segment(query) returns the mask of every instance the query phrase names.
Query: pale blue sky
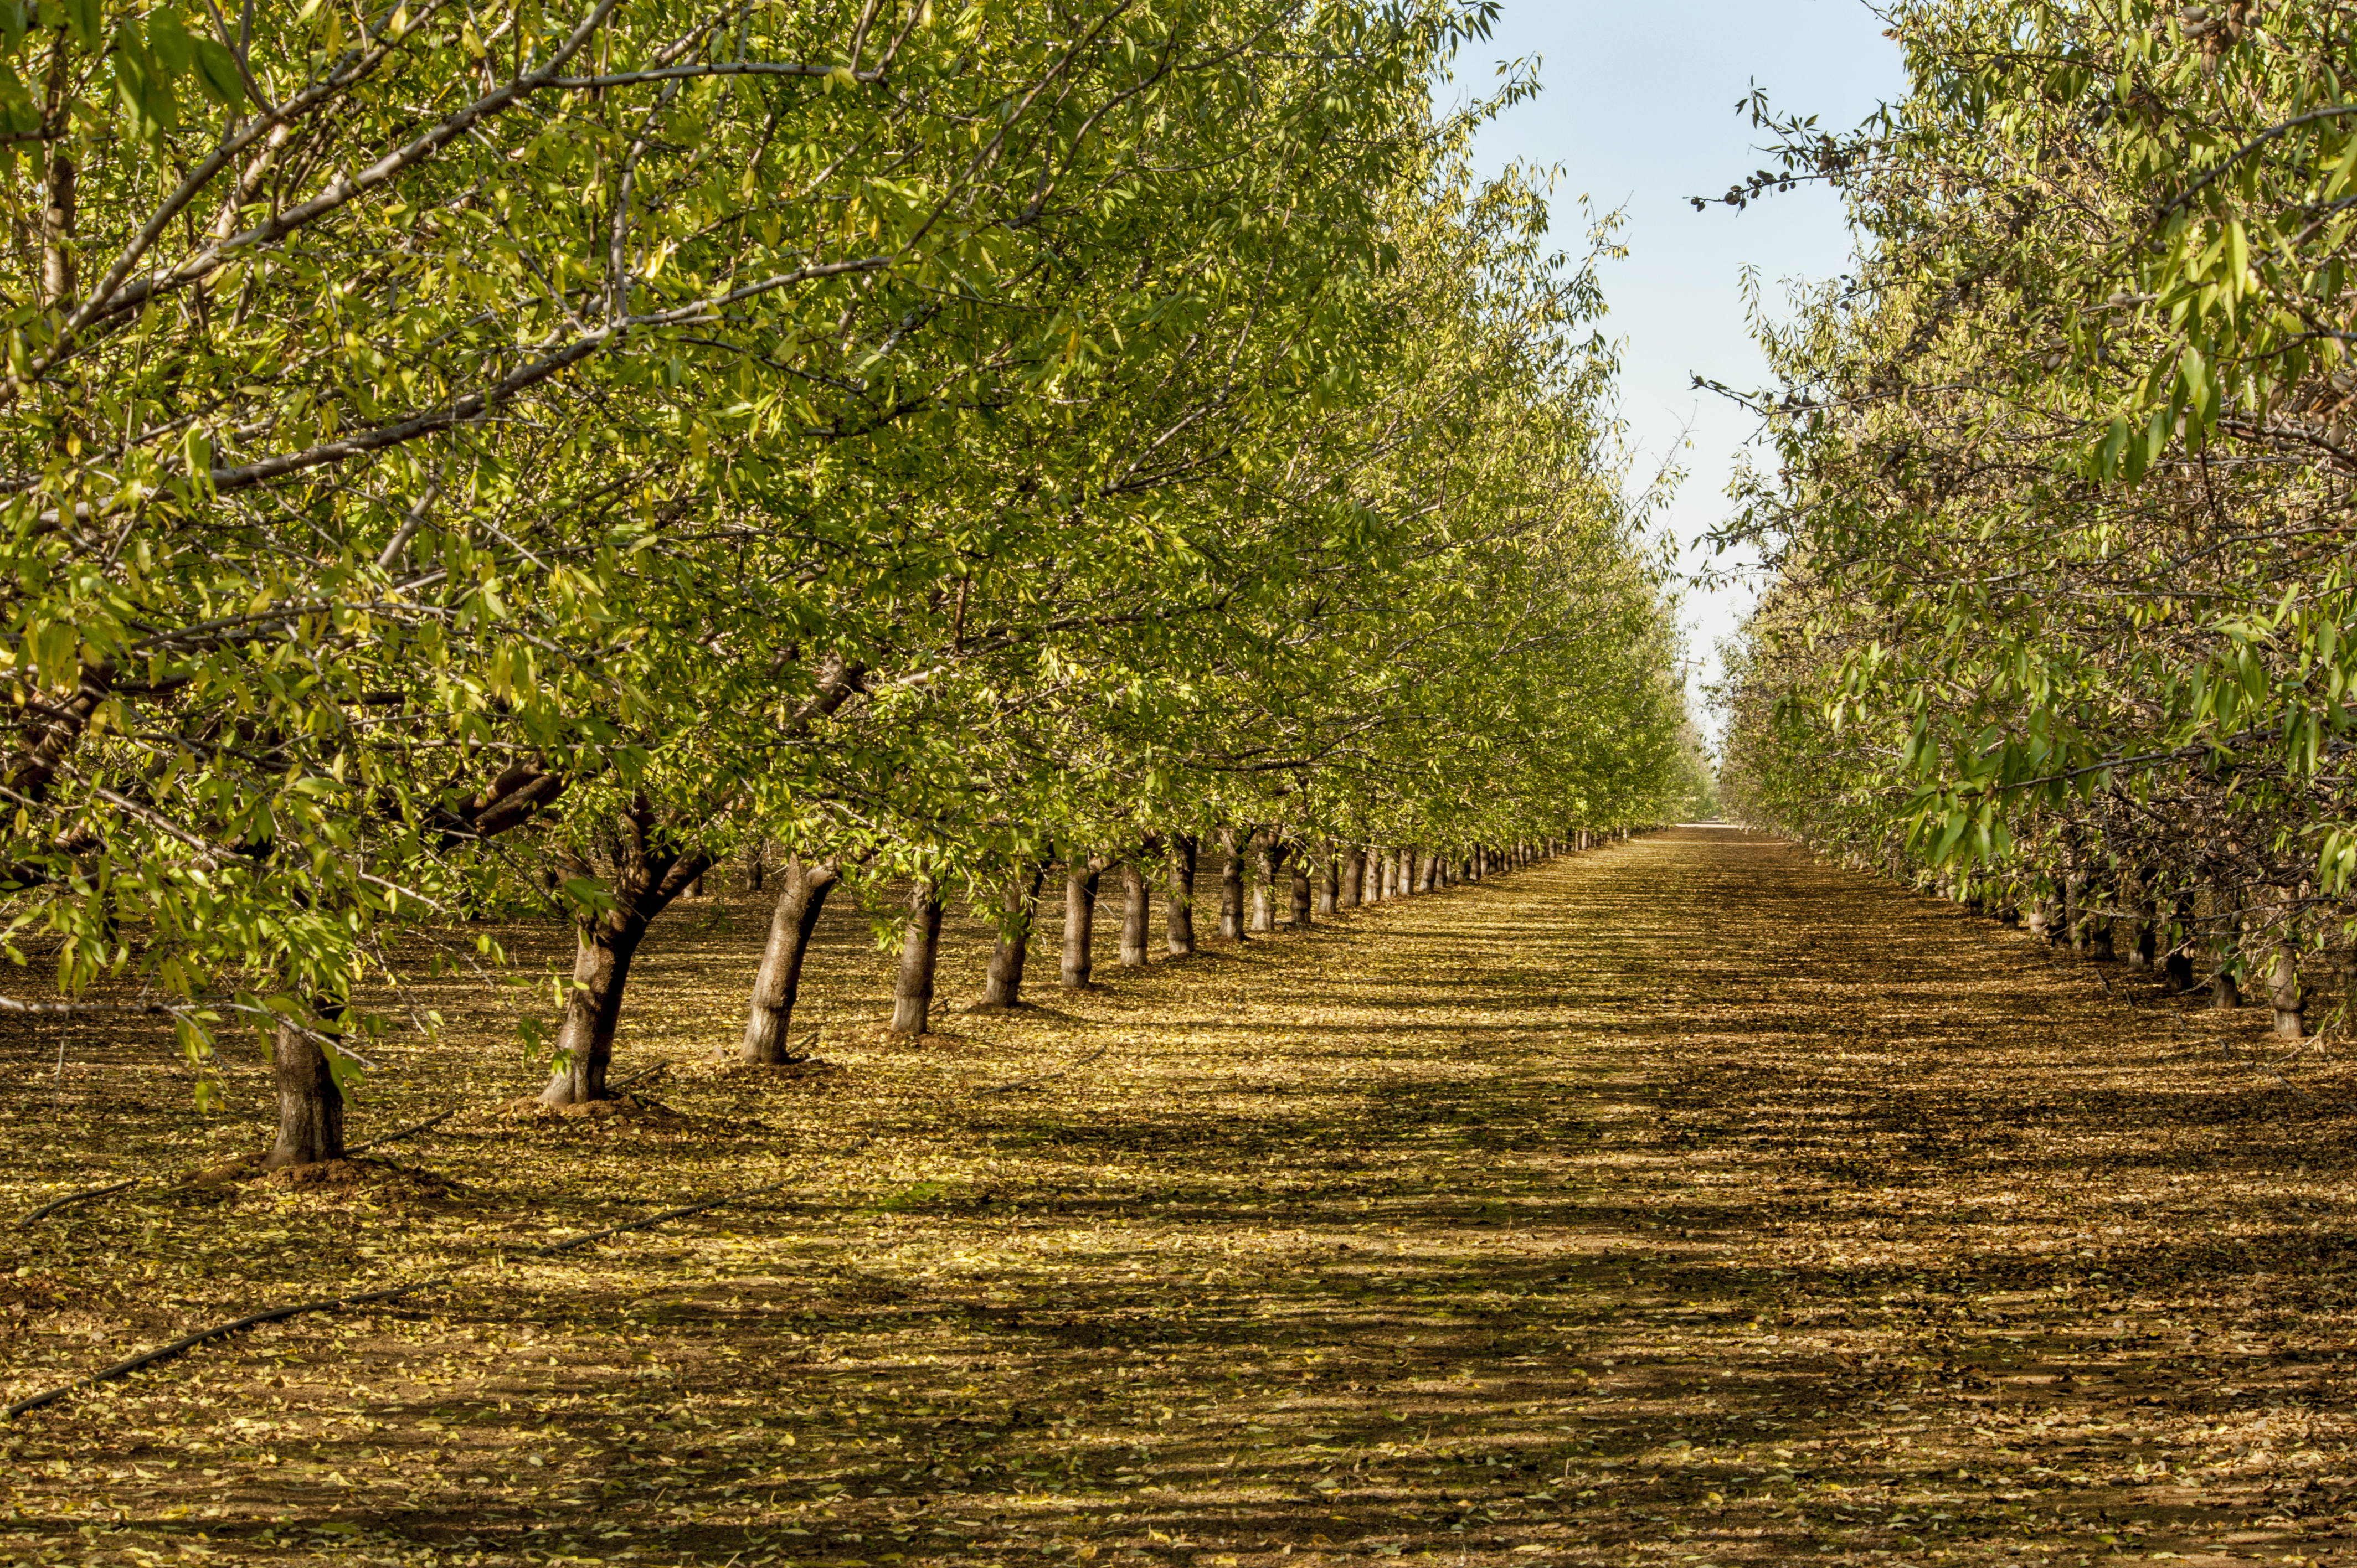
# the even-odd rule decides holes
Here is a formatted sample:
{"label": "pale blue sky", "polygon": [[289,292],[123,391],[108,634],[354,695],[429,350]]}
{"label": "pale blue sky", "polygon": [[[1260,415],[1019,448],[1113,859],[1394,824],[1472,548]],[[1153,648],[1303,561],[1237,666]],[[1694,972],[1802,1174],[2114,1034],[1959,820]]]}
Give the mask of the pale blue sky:
{"label": "pale blue sky", "polygon": [[[1544,91],[1486,130],[1479,151],[1485,169],[1513,161],[1562,169],[1552,213],[1561,248],[1579,249],[1582,193],[1600,210],[1626,206],[1629,259],[1608,265],[1602,277],[1611,310],[1603,329],[1624,345],[1620,410],[1639,455],[1640,481],[1674,456],[1690,474],[1667,515],[1677,535],[1690,544],[1727,514],[1726,487],[1752,424],[1737,408],[1689,385],[1695,372],[1744,389],[1763,384],[1767,372],[1748,335],[1738,280],[1747,263],[1761,271],[1770,301],[1781,301],[1784,278],[1826,278],[1846,272],[1853,243],[1835,199],[1815,188],[1772,197],[1740,212],[1717,203],[1696,214],[1685,199],[1718,193],[1762,163],[1759,133],[1733,109],[1756,80],[1781,110],[1817,114],[1824,129],[1846,130],[1902,88],[1902,63],[1878,15],[1860,0],[1505,0],[1494,39],[1469,47],[1457,65],[1459,91],[1487,91],[1497,61],[1538,56]],[[1714,644],[1741,623],[1749,593],[1690,594],[1687,618],[1694,652],[1715,672]],[[1691,571],[1707,557],[1690,548],[1684,563]],[[1692,446],[1677,450],[1689,424]]]}

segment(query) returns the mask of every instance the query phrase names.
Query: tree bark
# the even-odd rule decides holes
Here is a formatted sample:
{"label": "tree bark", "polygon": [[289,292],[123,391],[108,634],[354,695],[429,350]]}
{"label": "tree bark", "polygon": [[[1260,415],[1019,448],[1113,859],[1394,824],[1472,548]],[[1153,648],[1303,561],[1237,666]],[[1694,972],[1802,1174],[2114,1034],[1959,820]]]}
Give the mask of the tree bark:
{"label": "tree bark", "polygon": [[[840,857],[829,857],[807,864],[793,855],[782,870],[783,886],[775,903],[761,963],[755,983],[738,1059],[748,1065],[782,1065],[791,1059],[789,1034],[804,959],[829,894],[841,879]],[[748,873],[758,875],[761,865],[758,855],[748,863]]]}
{"label": "tree bark", "polygon": [[[576,920],[576,963],[555,1046],[556,1067],[539,1098],[542,1104],[559,1107],[605,1099],[607,1073],[630,965],[650,923],[712,865],[712,855],[701,850],[679,851],[660,843],[655,811],[642,794],[620,814],[610,845],[613,861],[609,907]],[[576,875],[587,875],[590,867],[567,854],[566,865]]]}
{"label": "tree bark", "polygon": [[2190,889],[2179,886],[2170,897],[2165,909],[2156,907],[2167,918],[2159,933],[2166,952],[2161,961],[2164,989],[2172,994],[2191,992],[2196,986],[2195,965],[2192,945],[2196,924],[2195,904]]}
{"label": "tree bark", "polygon": [[1148,886],[1143,868],[1135,859],[1125,862],[1121,869],[1125,899],[1119,964],[1124,968],[1145,968],[1147,962],[1148,928]]}
{"label": "tree bark", "polygon": [[1091,985],[1092,970],[1093,919],[1101,877],[1108,863],[1102,857],[1091,856],[1069,865],[1066,884],[1066,906],[1060,983],[1068,989],[1085,989]]}
{"label": "tree bark", "polygon": [[2295,1041],[2305,1037],[2304,1017],[2306,1003],[2298,971],[2298,931],[2288,892],[2276,897],[2275,911],[2283,917],[2283,923],[2270,949],[2266,978],[2274,1019],[2274,1033],[2279,1037]]}
{"label": "tree bark", "polygon": [[1291,847],[1272,830],[1255,837],[1259,873],[1253,887],[1251,929],[1257,932],[1273,932],[1275,929],[1275,905],[1278,882],[1285,872]]}
{"label": "tree bark", "polygon": [[1308,931],[1312,926],[1314,897],[1311,875],[1306,858],[1297,851],[1291,860],[1291,926],[1297,931]]}
{"label": "tree bark", "polygon": [[554,1108],[604,1100],[614,1037],[631,962],[644,934],[645,922],[631,912],[616,909],[576,927],[576,961],[556,1044],[557,1067],[539,1100]]}
{"label": "tree bark", "polygon": [[1330,918],[1339,912],[1341,881],[1337,848],[1329,839],[1327,843],[1319,872],[1319,879],[1315,913]]}
{"label": "tree bark", "polygon": [[1244,885],[1243,872],[1242,843],[1232,828],[1222,828],[1219,834],[1223,855],[1219,936],[1223,939],[1240,941],[1246,940],[1244,925]]}
{"label": "tree bark", "polygon": [[2279,1037],[2294,1040],[2305,1038],[2304,1016],[2305,1000],[2298,976],[2295,949],[2289,941],[2279,941],[2274,948],[2269,975],[2270,1000],[2274,1014],[2274,1032]]}
{"label": "tree bark", "polygon": [[764,891],[766,866],[766,842],[757,839],[748,849],[745,859],[745,872],[747,891],[757,894]]}
{"label": "tree bark", "polygon": [[1360,908],[1363,903],[1367,865],[1366,853],[1362,846],[1351,845],[1344,853],[1340,904],[1345,909]]}
{"label": "tree bark", "polygon": [[2093,916],[2089,918],[2088,953],[2093,960],[2104,962],[2116,961],[2116,950],[2113,921],[2106,917]]}
{"label": "tree bark", "polygon": [[277,1025],[273,1049],[273,1076],[278,1104],[278,1137],[264,1161],[267,1168],[274,1169],[345,1158],[344,1124],[345,1103],[324,1051],[294,1020],[284,1020]]}
{"label": "tree bark", "polygon": [[2212,900],[2212,914],[2221,929],[2213,945],[2212,1007],[2218,1010],[2234,1010],[2241,1005],[2241,989],[2238,978],[2231,970],[2237,954],[2239,918],[2230,899],[2213,890]]}
{"label": "tree bark", "polygon": [[988,1007],[1013,1008],[1021,1006],[1021,985],[1028,957],[1028,940],[1036,924],[1039,891],[1044,879],[1045,863],[1035,861],[1021,868],[1006,896],[1002,926],[986,969],[982,1004]]}
{"label": "tree bark", "polygon": [[1199,843],[1192,834],[1173,834],[1165,879],[1166,927],[1166,948],[1171,957],[1189,956],[1197,950],[1192,916]]}
{"label": "tree bark", "polygon": [[916,880],[909,896],[909,908],[895,993],[895,1008],[889,1032],[896,1036],[918,1037],[926,1032],[934,989],[942,908],[938,884],[929,876]]}

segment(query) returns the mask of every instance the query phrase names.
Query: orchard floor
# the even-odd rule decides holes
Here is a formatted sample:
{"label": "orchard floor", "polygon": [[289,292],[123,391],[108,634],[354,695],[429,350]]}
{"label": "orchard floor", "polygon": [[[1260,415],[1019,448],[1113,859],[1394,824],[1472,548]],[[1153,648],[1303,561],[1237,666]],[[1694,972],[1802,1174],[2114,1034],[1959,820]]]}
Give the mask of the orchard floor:
{"label": "orchard floor", "polygon": [[[824,1066],[754,1075],[694,1065],[734,1034],[760,929],[751,900],[715,900],[665,919],[639,972],[619,1069],[675,1058],[648,1108],[601,1120],[473,1111],[389,1152],[398,1166],[349,1188],[164,1180],[264,1142],[264,1079],[250,1061],[229,1073],[229,1108],[200,1121],[154,1039],[92,1029],[0,1037],[0,1195],[13,1214],[112,1172],[151,1177],[133,1191],[0,1235],[0,1388],[12,1399],[239,1310],[457,1269],[457,1282],[401,1303],[270,1326],[0,1428],[0,1562],[645,1564],[1621,1563],[2340,1561],[2351,1556],[2352,1073],[2324,1049],[2274,1070],[2258,1015],[2216,1015],[1993,926],[1734,831],[1690,828],[1152,969],[1018,1015],[958,1015],[915,1049],[876,1037],[889,965],[849,913],[835,918],[812,982]],[[452,1020],[440,1044],[388,1047],[353,1136],[392,1129],[456,1098],[494,1106],[530,1082],[504,1015],[454,979],[434,1000]],[[688,1199],[779,1180],[783,1190],[550,1260],[522,1249]],[[554,956],[556,932],[505,932],[526,968]]]}

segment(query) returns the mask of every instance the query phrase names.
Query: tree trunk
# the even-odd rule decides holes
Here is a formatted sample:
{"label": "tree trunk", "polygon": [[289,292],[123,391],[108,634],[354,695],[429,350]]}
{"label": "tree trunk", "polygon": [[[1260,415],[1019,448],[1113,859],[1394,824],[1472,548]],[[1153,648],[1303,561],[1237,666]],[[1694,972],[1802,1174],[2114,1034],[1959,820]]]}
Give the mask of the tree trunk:
{"label": "tree trunk", "polygon": [[2169,922],[2165,932],[2169,950],[2162,963],[2164,990],[2171,993],[2184,993],[2195,989],[2196,980],[2192,945],[2196,925],[2196,910],[2190,891],[2180,887],[2172,897],[2169,907]]}
{"label": "tree trunk", "polygon": [[766,842],[758,839],[747,849],[744,866],[747,891],[759,894],[764,890],[766,865]]}
{"label": "tree trunk", "polygon": [[645,921],[625,907],[608,910],[593,919],[576,925],[576,961],[555,1046],[556,1068],[539,1099],[544,1105],[560,1107],[608,1099],[607,1079],[614,1037],[631,962],[646,929]]}
{"label": "tree trunk", "polygon": [[2158,910],[2151,897],[2148,875],[2139,875],[2135,880],[2132,892],[2125,877],[2121,885],[2122,903],[2130,912],[2126,920],[2127,940],[2125,957],[2126,967],[2132,972],[2150,971],[2158,946],[2155,936]]}
{"label": "tree trunk", "polygon": [[1246,939],[1242,845],[1233,829],[1222,829],[1220,837],[1223,856],[1220,935],[1222,939],[1241,941]]}
{"label": "tree trunk", "polygon": [[[781,1065],[791,1059],[789,1034],[804,959],[830,892],[840,880],[841,860],[831,857],[806,865],[797,856],[790,857],[782,873],[783,886],[775,903],[761,963],[755,982],[739,1060],[748,1065]],[[748,879],[760,872],[759,856],[748,862]]]}
{"label": "tree trunk", "polygon": [[2056,921],[2050,898],[2042,893],[2032,900],[2028,917],[2028,927],[2032,934],[2052,942],[2058,940]]}
{"label": "tree trunk", "polygon": [[2274,1012],[2274,1034],[2282,1038],[2295,1040],[2305,1038],[2304,1016],[2305,1000],[2299,980],[2294,946],[2290,940],[2281,940],[2274,948],[2268,978],[2271,1004]]}
{"label": "tree trunk", "polygon": [[1367,865],[1364,847],[1352,845],[1344,852],[1340,890],[1339,902],[1341,908],[1347,909],[1359,908],[1363,904]]}
{"label": "tree trunk", "polygon": [[1409,897],[1415,891],[1414,878],[1415,857],[1414,848],[1403,846],[1397,853],[1396,885],[1400,897]]}
{"label": "tree trunk", "polygon": [[322,1047],[292,1020],[283,1020],[277,1025],[273,1051],[273,1076],[278,1101],[277,1139],[264,1159],[265,1167],[274,1169],[344,1158],[344,1101]]}
{"label": "tree trunk", "polygon": [[988,1007],[1013,1008],[1022,1006],[1020,989],[1028,956],[1028,939],[1036,923],[1039,890],[1044,880],[1045,864],[1035,861],[1020,871],[1006,894],[1004,908],[1005,918],[986,970],[982,1004]]}
{"label": "tree trunk", "polygon": [[1100,881],[1105,864],[1101,858],[1091,857],[1069,865],[1066,885],[1066,904],[1060,983],[1066,989],[1084,989],[1090,987],[1092,967],[1093,919]]}
{"label": "tree trunk", "polygon": [[1251,930],[1266,933],[1275,930],[1275,905],[1279,880],[1285,874],[1291,846],[1271,831],[1257,843],[1258,875],[1253,891]]}
{"label": "tree trunk", "polygon": [[2109,962],[2117,960],[2113,921],[2107,918],[2097,916],[2089,918],[2088,955],[2096,961]]}
{"label": "tree trunk", "polygon": [[2306,1003],[2299,979],[2297,949],[2298,932],[2290,893],[2287,890],[2272,897],[2272,912],[2280,915],[2283,921],[2268,951],[2266,980],[2274,1018],[2274,1033],[2279,1037],[2295,1041],[2305,1037],[2304,1016]]}
{"label": "tree trunk", "polygon": [[1419,892],[1429,894],[1437,890],[1440,885],[1439,881],[1440,857],[1436,852],[1423,855],[1418,887]]}
{"label": "tree trunk", "polygon": [[938,885],[930,877],[918,879],[911,889],[900,964],[896,983],[895,1008],[889,1032],[896,1036],[918,1037],[926,1032],[934,989],[942,908]]}
{"label": "tree trunk", "polygon": [[1341,879],[1336,847],[1329,839],[1320,866],[1315,914],[1330,917],[1339,912]]}
{"label": "tree trunk", "polygon": [[1297,931],[1308,931],[1312,926],[1314,895],[1309,867],[1305,857],[1297,852],[1291,861],[1291,926]]}
{"label": "tree trunk", "polygon": [[[576,918],[576,964],[555,1047],[556,1067],[539,1098],[542,1104],[559,1107],[605,1099],[607,1072],[631,961],[650,923],[710,868],[714,858],[704,851],[673,851],[659,843],[657,814],[642,794],[620,813],[608,844],[613,862],[608,889],[613,904],[589,918]],[[568,867],[577,875],[588,875],[589,867],[566,854]]]}
{"label": "tree trunk", "polygon": [[1134,859],[1124,863],[1121,869],[1125,899],[1119,964],[1124,968],[1144,968],[1147,963],[1148,925],[1148,894],[1147,882],[1142,866]]}
{"label": "tree trunk", "polygon": [[1166,874],[1165,886],[1167,951],[1173,957],[1189,956],[1197,950],[1192,916],[1199,843],[1193,835],[1174,833]]}

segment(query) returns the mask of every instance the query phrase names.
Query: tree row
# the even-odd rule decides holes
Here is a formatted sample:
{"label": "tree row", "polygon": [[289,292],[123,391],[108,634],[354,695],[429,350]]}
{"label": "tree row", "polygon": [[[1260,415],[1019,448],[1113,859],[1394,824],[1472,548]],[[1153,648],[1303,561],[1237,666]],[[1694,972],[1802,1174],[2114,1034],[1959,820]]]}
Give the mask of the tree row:
{"label": "tree row", "polygon": [[633,955],[663,909],[713,868],[774,844],[787,869],[748,1030],[755,1055],[781,1049],[797,953],[831,880],[913,888],[912,942],[952,896],[984,899],[1020,932],[1047,865],[1152,864],[1226,834],[1281,868],[1340,845],[1417,844],[1449,857],[1664,818],[1700,784],[1663,561],[1619,472],[1594,263],[1613,240],[1558,254],[1537,182],[1471,177],[1467,137],[1528,81],[1446,113],[1433,91],[1485,8],[1286,0],[857,0],[526,4],[62,5],[38,0],[0,30],[0,192],[10,214],[0,461],[0,657],[16,722],[0,883],[19,1012],[125,1011],[169,1017],[201,1094],[224,1039],[268,1037],[282,1101],[278,1163],[332,1156],[346,1089],[400,1009],[363,1003],[437,965],[505,966],[470,916],[537,910],[572,922],[579,955],[536,1030],[555,1104],[598,1096]]}
{"label": "tree row", "polygon": [[1751,817],[1973,899],[2094,954],[2159,968],[2172,986],[2208,985],[2222,1006],[2263,991],[2282,1035],[2311,1033],[2345,991],[2352,915],[2352,575],[2349,327],[2357,274],[2357,117],[2345,91],[2357,64],[2357,20],[2345,6],[1938,0],[1896,13],[1911,79],[1905,99],[1850,137],[1782,122],[1783,162],[1728,194],[1738,205],[1796,180],[1835,183],[1866,239],[1857,274],[1802,295],[1791,318],[1762,328],[1783,384],[1760,400],[1780,467],[1753,479],[1725,541],[1760,551],[1770,586],[1732,665],[1727,783]]}

